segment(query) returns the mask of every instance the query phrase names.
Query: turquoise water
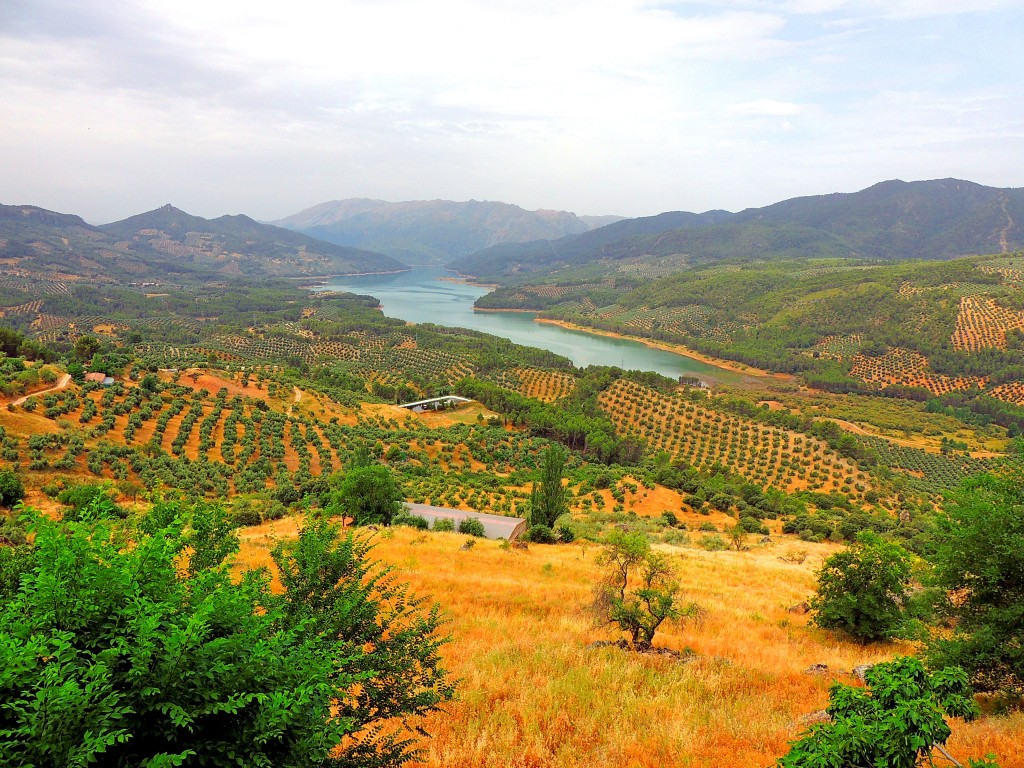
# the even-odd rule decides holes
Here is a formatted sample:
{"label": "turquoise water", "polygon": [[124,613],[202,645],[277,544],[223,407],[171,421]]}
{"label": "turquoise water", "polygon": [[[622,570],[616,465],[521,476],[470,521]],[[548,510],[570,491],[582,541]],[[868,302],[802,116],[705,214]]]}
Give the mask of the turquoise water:
{"label": "turquoise water", "polygon": [[652,348],[637,342],[566,329],[550,324],[534,322],[535,313],[474,311],[473,302],[490,289],[450,280],[452,274],[441,267],[423,266],[398,274],[331,278],[321,289],[372,295],[380,301],[385,315],[414,323],[431,323],[473,329],[509,339],[518,344],[546,349],[569,358],[576,366],[611,365],[628,370],[654,371],[668,377],[693,376],[709,383],[736,383],[747,377],[677,354]]}

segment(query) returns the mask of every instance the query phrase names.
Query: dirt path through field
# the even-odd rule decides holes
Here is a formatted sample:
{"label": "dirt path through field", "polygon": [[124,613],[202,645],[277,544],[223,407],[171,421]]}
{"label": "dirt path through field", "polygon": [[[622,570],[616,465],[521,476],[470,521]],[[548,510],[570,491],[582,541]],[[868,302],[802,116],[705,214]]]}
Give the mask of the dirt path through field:
{"label": "dirt path through field", "polygon": [[12,401],[11,405],[18,406],[25,402],[28,398],[47,394],[52,392],[59,391],[67,387],[71,380],[70,374],[64,374],[55,386],[28,394]]}

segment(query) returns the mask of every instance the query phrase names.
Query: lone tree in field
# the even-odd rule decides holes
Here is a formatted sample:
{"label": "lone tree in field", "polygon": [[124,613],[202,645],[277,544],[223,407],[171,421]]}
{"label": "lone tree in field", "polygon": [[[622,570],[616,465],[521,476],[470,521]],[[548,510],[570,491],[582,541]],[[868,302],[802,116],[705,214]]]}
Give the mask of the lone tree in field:
{"label": "lone tree in field", "polygon": [[333,497],[329,510],[332,514],[350,516],[358,526],[374,524],[390,525],[393,518],[404,511],[402,493],[391,471],[383,465],[375,464],[371,466],[361,466],[348,471]]}
{"label": "lone tree in field", "polygon": [[[875,665],[866,672],[866,689],[834,683],[830,691],[828,708],[829,722],[812,725],[809,731],[791,745],[791,751],[776,762],[777,768],[913,768],[926,758],[931,766],[930,753],[937,749],[955,765],[962,765],[949,757],[943,746],[951,734],[945,716],[973,719],[980,713],[972,697],[966,674],[960,668],[946,668],[929,674],[918,659],[903,657],[890,662]],[[997,764],[987,759],[969,761],[970,768],[998,768]]]}
{"label": "lone tree in field", "polygon": [[1024,513],[1024,484],[1011,478],[983,476],[967,480],[953,496],[938,520],[937,551],[934,558],[936,583],[944,595],[938,611],[954,622],[954,631],[932,638],[926,653],[931,665],[957,664],[967,671],[975,688],[987,692],[1004,692],[1016,697],[1024,695]]}
{"label": "lone tree in field", "polygon": [[904,623],[904,609],[910,576],[911,562],[909,553],[897,544],[885,540],[872,532],[862,531],[851,547],[827,558],[818,574],[818,593],[810,602],[814,623],[823,628],[841,630],[863,642],[892,639]]}
{"label": "lone tree in field", "polygon": [[[93,764],[121,768],[272,766],[276,768],[396,768],[416,756],[413,728],[417,717],[437,709],[454,692],[439,658],[439,612],[411,595],[390,570],[368,558],[372,547],[362,538],[341,535],[337,525],[310,515],[297,540],[282,544],[272,553],[285,591],[276,594],[264,569],[236,574],[223,559],[233,548],[225,532],[192,524],[196,517],[221,518],[202,504],[188,508],[162,502],[132,530],[119,521],[57,523],[37,513],[33,519],[34,541],[20,569],[19,584],[0,593],[0,749],[3,765],[68,767]],[[203,565],[183,570],[181,561],[197,559]]]}
{"label": "lone tree in field", "polygon": [[567,453],[559,444],[551,443],[545,451],[543,457],[542,474],[540,482],[534,482],[531,490],[529,520],[531,526],[543,525],[550,529],[554,527],[557,519],[568,511],[567,490],[563,483],[563,479]]}
{"label": "lone tree in field", "polygon": [[637,650],[649,649],[657,630],[666,621],[694,615],[699,611],[695,603],[681,605],[678,596],[679,589],[669,559],[662,553],[652,551],[649,542],[642,533],[614,530],[608,534],[597,561],[606,567],[604,581],[597,588],[592,609],[601,625],[617,624],[622,631],[629,634],[631,646]]}

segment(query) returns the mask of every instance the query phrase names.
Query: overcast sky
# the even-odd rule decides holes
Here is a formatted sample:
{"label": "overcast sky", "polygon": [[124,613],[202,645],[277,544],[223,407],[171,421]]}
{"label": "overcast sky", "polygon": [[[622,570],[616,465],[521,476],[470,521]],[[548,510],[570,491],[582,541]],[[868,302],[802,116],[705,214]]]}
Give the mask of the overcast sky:
{"label": "overcast sky", "polygon": [[592,214],[648,215],[667,210],[741,209],[800,195],[855,190],[885,179],[963,178],[994,186],[1024,187],[1024,2],[1020,0],[733,0],[664,3],[621,0],[288,0],[0,0],[0,201],[77,213],[94,223],[116,220],[169,202],[206,217],[243,212],[261,219],[280,218],[316,203],[341,198],[492,200]]}

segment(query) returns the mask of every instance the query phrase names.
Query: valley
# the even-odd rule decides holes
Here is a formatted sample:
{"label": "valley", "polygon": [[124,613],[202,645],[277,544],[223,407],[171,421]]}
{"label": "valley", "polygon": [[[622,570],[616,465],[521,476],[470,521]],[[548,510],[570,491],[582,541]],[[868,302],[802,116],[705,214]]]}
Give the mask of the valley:
{"label": "valley", "polygon": [[[22,490],[0,521],[0,594],[19,578],[19,558],[34,556],[17,501],[67,525],[119,525],[141,540],[155,509],[184,509],[181,531],[194,536],[203,515],[213,515],[239,549],[224,560],[233,575],[265,566],[269,593],[284,594],[290,582],[272,553],[324,518],[364,532],[359,508],[346,506],[354,478],[383,478],[395,488],[393,500],[525,519],[528,542],[494,541],[394,512],[372,522],[373,554],[446,616],[439,658],[460,682],[455,700],[411,718],[408,730],[422,766],[770,765],[826,706],[831,682],[854,683],[853,667],[920,653],[929,634],[950,631],[920,602],[945,536],[944,517],[965,484],[982,475],[1017,484],[1024,473],[1024,313],[1021,252],[995,253],[940,260],[815,257],[694,259],[632,241],[628,247],[603,240],[601,259],[531,270],[496,270],[497,288],[477,286],[438,266],[386,269],[392,256],[322,252],[245,218],[202,219],[168,208],[101,228],[27,209],[8,213],[8,270],[0,281],[0,470]],[[874,538],[898,546],[914,564],[904,632],[872,643],[814,623],[816,583],[828,559]],[[636,536],[691,610],[657,626],[653,650],[626,643],[623,630],[596,615],[610,544],[623,535]],[[954,718],[948,748],[960,761],[993,752],[1003,768],[1024,767],[1024,725],[1018,707],[981,697],[987,715],[971,723]],[[400,405],[449,394],[470,398],[469,405],[420,413]],[[558,465],[553,517],[542,518],[542,499],[553,463]],[[627,231],[648,225],[625,219],[607,226]],[[575,235],[601,241],[603,226]],[[60,239],[75,259],[52,254]],[[328,276],[345,256],[348,273]]]}

